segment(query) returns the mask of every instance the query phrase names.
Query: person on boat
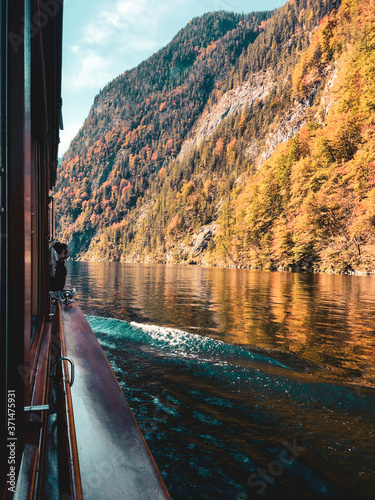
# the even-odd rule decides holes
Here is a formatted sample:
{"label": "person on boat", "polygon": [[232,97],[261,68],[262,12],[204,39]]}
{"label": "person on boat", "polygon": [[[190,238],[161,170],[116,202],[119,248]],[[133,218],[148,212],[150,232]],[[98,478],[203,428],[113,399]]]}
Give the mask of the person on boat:
{"label": "person on boat", "polygon": [[50,282],[49,289],[52,291],[61,291],[64,289],[67,270],[65,265],[65,261],[68,257],[70,253],[69,249],[65,243],[55,242],[50,249]]}

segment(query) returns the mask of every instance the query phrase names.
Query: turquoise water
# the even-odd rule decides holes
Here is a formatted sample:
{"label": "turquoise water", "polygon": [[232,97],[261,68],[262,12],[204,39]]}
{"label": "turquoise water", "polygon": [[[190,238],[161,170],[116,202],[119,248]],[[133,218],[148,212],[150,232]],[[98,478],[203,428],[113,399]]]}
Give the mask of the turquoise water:
{"label": "turquoise water", "polygon": [[[208,499],[373,498],[375,470],[375,390],[372,386],[373,365],[371,359],[374,339],[371,289],[373,280],[331,280],[332,301],[329,302],[329,280],[281,273],[270,281],[270,274],[240,270],[207,270],[199,268],[163,269],[168,266],[150,266],[72,263],[69,268],[70,278],[78,289],[77,298],[107,357],[140,426],[173,499]],[[353,295],[361,308],[361,314],[348,313],[348,307],[354,308]],[[267,323],[271,331],[264,335],[262,329]],[[310,301],[309,322],[303,312],[309,309],[308,296]],[[348,352],[357,352],[356,359],[349,359]],[[224,303],[218,288],[223,282]],[[291,299],[290,289],[301,291]],[[233,302],[240,294],[243,305]],[[324,333],[319,335],[321,322],[325,324]],[[340,326],[341,338],[336,339],[336,331]],[[315,293],[319,285],[325,293]],[[352,301],[345,307],[345,296]],[[342,282],[351,290],[345,293]],[[301,352],[301,340],[306,340]]]}

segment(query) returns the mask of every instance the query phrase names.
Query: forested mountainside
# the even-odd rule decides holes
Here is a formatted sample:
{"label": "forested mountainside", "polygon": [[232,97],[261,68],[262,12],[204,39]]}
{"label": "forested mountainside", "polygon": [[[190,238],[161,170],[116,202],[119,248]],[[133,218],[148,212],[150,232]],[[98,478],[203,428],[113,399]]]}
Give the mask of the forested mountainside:
{"label": "forested mountainside", "polygon": [[375,268],[375,0],[291,0],[275,12],[244,15],[217,12],[192,20],[166,47],[132,71],[128,71],[110,83],[96,98],[87,120],[71,145],[58,172],[56,195],[61,236],[78,259],[199,263],[209,265],[258,267],[268,269],[297,269],[374,272]]}

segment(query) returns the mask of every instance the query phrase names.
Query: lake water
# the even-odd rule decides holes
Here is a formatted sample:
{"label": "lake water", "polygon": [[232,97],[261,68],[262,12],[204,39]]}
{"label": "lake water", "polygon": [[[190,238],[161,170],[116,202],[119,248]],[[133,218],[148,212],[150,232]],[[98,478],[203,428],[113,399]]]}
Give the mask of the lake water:
{"label": "lake water", "polygon": [[136,264],[68,262],[68,284],[77,288],[77,301],[86,315],[106,355],[138,422],[173,499],[300,499],[333,498],[374,499],[375,490],[375,277],[284,273],[247,270]]}

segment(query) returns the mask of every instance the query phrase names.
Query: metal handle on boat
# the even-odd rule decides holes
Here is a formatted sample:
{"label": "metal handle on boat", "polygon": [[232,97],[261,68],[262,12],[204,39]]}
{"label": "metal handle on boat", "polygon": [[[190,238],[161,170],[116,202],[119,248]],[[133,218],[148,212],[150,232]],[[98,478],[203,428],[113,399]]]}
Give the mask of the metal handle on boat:
{"label": "metal handle on boat", "polygon": [[75,374],[74,362],[68,357],[60,357],[54,364],[52,372],[49,376],[56,376],[56,367],[59,362],[64,360],[68,361],[71,365],[71,370],[69,382],[71,388],[74,382]]}

